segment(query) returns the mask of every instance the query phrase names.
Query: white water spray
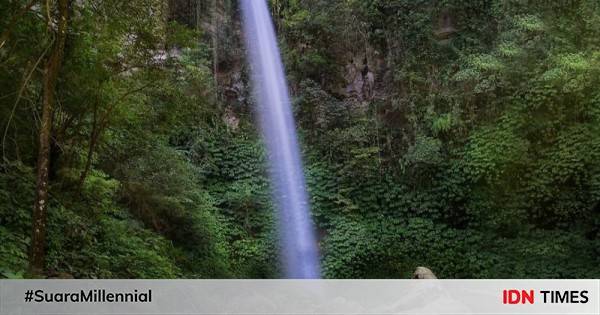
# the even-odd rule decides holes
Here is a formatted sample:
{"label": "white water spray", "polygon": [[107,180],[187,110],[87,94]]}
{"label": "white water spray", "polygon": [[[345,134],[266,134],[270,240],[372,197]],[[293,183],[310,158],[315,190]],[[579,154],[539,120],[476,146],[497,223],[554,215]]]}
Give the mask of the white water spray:
{"label": "white water spray", "polygon": [[264,0],[240,0],[245,36],[252,74],[254,91],[257,100],[263,135],[269,156],[271,180],[275,199],[279,215],[279,226],[282,245],[282,256],[286,270],[286,278],[319,278],[320,272],[317,245],[309,207],[296,133],[294,119],[292,115],[289,94],[273,25],[267,5]]}

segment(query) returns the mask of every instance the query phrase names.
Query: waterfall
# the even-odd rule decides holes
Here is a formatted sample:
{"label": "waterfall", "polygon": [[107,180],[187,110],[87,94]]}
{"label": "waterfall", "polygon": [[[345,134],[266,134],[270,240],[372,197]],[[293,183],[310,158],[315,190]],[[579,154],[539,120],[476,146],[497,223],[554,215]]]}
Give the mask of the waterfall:
{"label": "waterfall", "polygon": [[288,90],[272,20],[265,0],[240,0],[246,44],[252,76],[254,93],[256,98],[261,127],[269,158],[269,167],[274,198],[279,217],[279,226],[283,263],[285,267],[285,276],[289,278],[320,278],[319,258],[315,234],[310,214],[310,209],[307,196],[294,120],[291,109]]}

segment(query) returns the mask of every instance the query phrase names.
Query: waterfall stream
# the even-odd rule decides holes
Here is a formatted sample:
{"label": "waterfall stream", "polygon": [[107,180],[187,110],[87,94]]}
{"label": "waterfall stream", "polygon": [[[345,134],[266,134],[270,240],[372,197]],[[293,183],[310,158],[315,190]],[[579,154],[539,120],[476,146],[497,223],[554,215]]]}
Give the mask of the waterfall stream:
{"label": "waterfall stream", "polygon": [[273,23],[265,0],[241,0],[240,4],[243,18],[243,26],[252,77],[253,88],[257,104],[263,136],[267,148],[273,193],[279,216],[279,227],[281,242],[281,255],[285,268],[285,276],[289,278],[320,278],[319,258],[315,234],[310,214],[310,210],[303,172],[294,120],[292,113],[288,90]]}

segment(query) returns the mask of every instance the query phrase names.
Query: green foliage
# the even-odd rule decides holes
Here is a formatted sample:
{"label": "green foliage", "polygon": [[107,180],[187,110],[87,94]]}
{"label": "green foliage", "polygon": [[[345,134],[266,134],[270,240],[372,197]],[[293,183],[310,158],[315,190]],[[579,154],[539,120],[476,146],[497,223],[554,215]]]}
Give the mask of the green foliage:
{"label": "green foliage", "polygon": [[206,133],[200,133],[190,151],[194,164],[201,168],[202,182],[214,197],[218,214],[222,221],[222,231],[227,244],[227,250],[230,254],[227,261],[231,264],[232,276],[242,278],[263,278],[275,277],[279,268],[277,260],[277,236],[274,229],[274,215],[271,203],[269,188],[265,167],[265,155],[262,145],[252,130],[244,130],[240,133],[231,133],[224,130],[220,132]]}
{"label": "green foliage", "polygon": [[[440,278],[592,278],[600,275],[600,90],[600,4],[595,0],[560,1],[294,0],[271,2],[293,98],[313,216],[318,232],[325,278],[408,278],[416,266],[429,266]],[[167,4],[157,0],[73,2],[63,65],[56,88],[52,143],[46,277],[66,275],[82,278],[271,278],[280,276],[276,220],[267,173],[265,151],[255,128],[251,107],[227,99],[235,76],[246,79],[242,50],[236,49],[237,7],[227,2],[215,50],[203,17],[184,12],[186,26],[173,20]],[[44,61],[54,37],[35,9],[25,13],[13,27],[8,24],[26,1],[0,2],[0,29],[12,28],[5,46],[0,47],[0,129],[2,163],[0,167],[0,278],[25,277],[35,183],[37,140]],[[344,96],[344,66],[353,58],[365,58],[375,76],[373,99],[357,100]],[[222,122],[225,115],[235,115],[240,124],[234,127]]]}
{"label": "green foliage", "polygon": [[2,165],[0,175],[0,276],[7,278],[19,278],[23,276],[27,266],[27,251],[30,239],[29,226],[31,218],[31,206],[33,202],[34,180],[30,168],[20,163],[16,162]]}
{"label": "green foliage", "polygon": [[50,209],[53,215],[50,219],[49,228],[48,269],[59,272],[65,272],[79,278],[172,278],[182,275],[173,258],[175,252],[170,243],[163,238],[142,227],[139,221],[134,220],[121,209],[116,209],[109,213],[97,215],[92,219],[78,215],[62,207],[58,206]]}
{"label": "green foliage", "polygon": [[[318,10],[296,8],[292,3],[284,18],[287,47],[302,51],[324,52],[345,63],[346,53],[335,49],[346,44],[346,51],[354,52],[372,48],[385,51],[388,72],[375,74],[393,79],[382,83],[383,99],[370,102],[375,110],[358,116],[341,100],[336,99],[335,77],[324,68],[320,73],[329,79],[327,83],[299,82],[296,112],[305,136],[309,154],[307,175],[315,220],[325,236],[322,240],[325,274],[329,277],[407,277],[417,265],[430,266],[440,277],[508,278],[529,277],[589,277],[598,263],[598,168],[593,161],[598,159],[598,72],[598,3],[586,0],[564,3],[505,1],[423,1],[384,0],[349,2],[339,11],[340,4],[321,1],[305,1]],[[330,36],[325,32],[311,32],[305,29],[309,17],[315,17],[314,25],[329,11],[337,14],[326,18],[334,24],[346,25],[355,20],[345,31],[366,34],[366,40],[350,40],[342,35],[335,43],[319,44]],[[455,32],[444,39],[439,39],[439,17],[448,14]],[[291,66],[292,79],[306,77],[306,72]],[[293,53],[285,51],[289,58],[296,58]],[[308,48],[299,44],[310,41]],[[568,261],[573,254],[579,258]]]}

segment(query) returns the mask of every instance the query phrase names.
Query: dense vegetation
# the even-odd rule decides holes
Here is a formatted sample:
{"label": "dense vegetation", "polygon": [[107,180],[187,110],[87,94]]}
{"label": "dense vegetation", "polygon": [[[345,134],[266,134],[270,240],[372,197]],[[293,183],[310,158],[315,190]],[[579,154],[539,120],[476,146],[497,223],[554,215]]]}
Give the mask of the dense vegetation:
{"label": "dense vegetation", "polygon": [[[271,4],[293,96],[315,222],[318,228],[324,278],[406,278],[416,266],[427,266],[442,278],[600,278],[600,3],[596,0],[546,1],[507,0],[439,1],[413,0],[271,0]],[[256,128],[239,29],[239,13],[235,1],[90,0],[13,0],[0,2],[0,130],[2,153],[0,168],[0,277],[155,278],[278,278],[277,234],[261,140]],[[47,224],[41,225],[44,238],[32,232],[34,206],[47,209]],[[47,133],[47,180],[39,169],[44,155],[44,129]],[[39,267],[32,243],[44,245]]]}

